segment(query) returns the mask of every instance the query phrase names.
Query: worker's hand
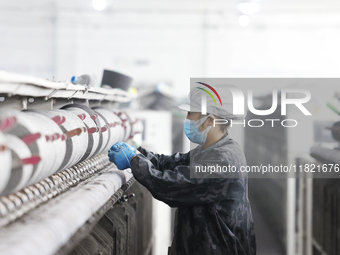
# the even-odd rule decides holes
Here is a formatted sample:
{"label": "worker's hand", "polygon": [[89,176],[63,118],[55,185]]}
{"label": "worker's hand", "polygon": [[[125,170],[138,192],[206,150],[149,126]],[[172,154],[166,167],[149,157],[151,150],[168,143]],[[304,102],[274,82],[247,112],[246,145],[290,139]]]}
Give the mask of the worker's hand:
{"label": "worker's hand", "polygon": [[130,167],[131,158],[138,153],[136,153],[136,149],[135,147],[122,142],[116,142],[110,149],[108,153],[109,159],[112,162],[119,168],[117,169],[123,170]]}

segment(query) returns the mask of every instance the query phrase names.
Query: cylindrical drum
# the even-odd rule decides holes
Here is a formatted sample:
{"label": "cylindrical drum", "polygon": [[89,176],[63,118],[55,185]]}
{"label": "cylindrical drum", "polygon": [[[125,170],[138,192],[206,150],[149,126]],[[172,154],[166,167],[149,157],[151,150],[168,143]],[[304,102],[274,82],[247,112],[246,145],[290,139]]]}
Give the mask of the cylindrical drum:
{"label": "cylindrical drum", "polygon": [[131,132],[132,130],[130,122],[131,122],[128,115],[124,112],[116,112],[116,113],[119,117],[121,120],[122,121],[125,132],[124,136],[123,141],[127,141],[131,136]]}
{"label": "cylindrical drum", "polygon": [[88,143],[87,147],[86,152],[80,161],[82,161],[91,157],[95,154],[98,149],[99,145],[101,146],[102,142],[100,142],[101,137],[100,128],[100,124],[98,120],[98,114],[97,114],[90,108],[86,106],[77,104],[70,104],[60,108],[69,111],[73,113],[79,117],[84,123],[86,127],[88,136]]}
{"label": "cylindrical drum", "polygon": [[[136,116],[138,115],[130,111],[129,111],[125,113],[129,116],[131,129],[131,134],[129,138],[130,139],[135,138],[136,135],[138,135],[139,139],[142,139],[143,126],[143,122]],[[141,143],[141,140],[140,141]]]}
{"label": "cylindrical drum", "polygon": [[1,169],[0,188],[0,195],[5,188],[10,177],[11,171],[12,160],[11,155],[11,151],[9,147],[8,148],[8,144],[7,140],[2,132],[0,130],[0,155]]}
{"label": "cylindrical drum", "polygon": [[62,170],[72,166],[79,162],[86,152],[88,143],[88,138],[87,131],[86,127],[84,123],[78,116],[73,113],[69,111],[63,110],[54,110],[50,111],[42,111],[39,113],[43,114],[51,119],[56,121],[63,134],[61,138],[62,140],[66,140],[66,153],[62,163],[58,170]]}
{"label": "cylindrical drum", "polygon": [[12,161],[12,165],[10,175],[5,188],[2,194],[7,194],[18,190],[28,185],[30,181],[34,168],[40,161],[39,156],[32,156],[30,149],[24,141],[17,137],[13,135],[9,134],[5,134],[5,138],[8,140],[8,145],[11,151]]}
{"label": "cylindrical drum", "polygon": [[110,137],[110,130],[108,124],[108,122],[105,117],[101,114],[97,112],[96,113],[98,117],[98,120],[100,124],[101,130],[100,128],[101,132],[102,142],[101,146],[99,146],[97,151],[95,152],[98,153],[102,153],[107,147],[109,143]]}
{"label": "cylindrical drum", "polygon": [[125,133],[124,127],[122,126],[122,122],[121,120],[116,114],[109,110],[105,108],[101,107],[94,107],[93,109],[107,120],[107,125],[109,129],[110,133],[110,138],[108,143],[104,150],[108,150],[112,145],[119,141],[124,141],[124,137]]}
{"label": "cylindrical drum", "polygon": [[[61,138],[63,134],[60,129],[56,122],[52,120],[46,116],[40,113],[40,111],[33,111],[25,111],[24,113],[29,116],[33,118],[39,124],[41,129],[42,139],[46,139],[46,149],[49,155],[48,160],[51,164],[45,168],[41,176],[39,176],[39,180],[47,177],[55,173],[60,167],[65,157],[66,151],[66,141]],[[58,116],[58,120],[62,117]]]}
{"label": "cylindrical drum", "polygon": [[29,183],[32,183],[37,181],[44,175],[44,171],[51,166],[49,151],[45,149],[48,147],[46,139],[43,139],[41,131],[42,130],[41,126],[45,123],[40,123],[37,119],[22,112],[15,110],[9,109],[5,109],[0,112],[0,118],[4,118],[9,117],[9,118],[16,117],[16,125],[6,131],[6,134],[10,134],[15,136],[19,138],[27,145],[31,152],[31,156],[35,157],[39,157],[41,159],[38,164],[34,165],[31,177]]}

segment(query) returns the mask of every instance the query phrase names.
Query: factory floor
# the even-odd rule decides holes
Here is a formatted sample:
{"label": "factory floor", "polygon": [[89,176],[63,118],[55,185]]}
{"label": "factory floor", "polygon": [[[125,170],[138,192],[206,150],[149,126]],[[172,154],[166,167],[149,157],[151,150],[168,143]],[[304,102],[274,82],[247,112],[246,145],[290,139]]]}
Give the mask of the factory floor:
{"label": "factory floor", "polygon": [[255,230],[257,243],[257,255],[284,255],[285,253],[283,249],[272,230],[269,224],[266,219],[261,212],[261,209],[258,204],[255,196],[252,196],[250,191],[249,198],[251,205],[254,222],[255,226]]}

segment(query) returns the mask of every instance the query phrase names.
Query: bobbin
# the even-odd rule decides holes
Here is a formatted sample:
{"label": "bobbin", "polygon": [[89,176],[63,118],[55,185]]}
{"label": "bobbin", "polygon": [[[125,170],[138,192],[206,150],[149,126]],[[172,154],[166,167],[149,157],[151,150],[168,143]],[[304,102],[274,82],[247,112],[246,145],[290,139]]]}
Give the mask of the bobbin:
{"label": "bobbin", "polygon": [[101,136],[100,131],[100,124],[98,120],[97,119],[97,114],[90,108],[86,106],[77,104],[68,104],[70,105],[66,105],[61,108],[62,109],[73,112],[75,114],[83,121],[87,129],[88,139],[88,144],[86,152],[80,161],[82,161],[91,157],[96,153],[100,144],[100,140]]}

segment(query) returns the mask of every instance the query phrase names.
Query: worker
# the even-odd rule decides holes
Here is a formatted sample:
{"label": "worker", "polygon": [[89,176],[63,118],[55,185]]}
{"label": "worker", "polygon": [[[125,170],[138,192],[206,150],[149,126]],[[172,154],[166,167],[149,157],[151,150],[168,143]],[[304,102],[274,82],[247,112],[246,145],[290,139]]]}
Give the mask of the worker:
{"label": "worker", "polygon": [[[242,119],[242,117],[233,115],[231,110],[232,106],[230,96],[221,96],[224,106],[217,106],[211,97],[206,97],[206,115],[201,114],[202,90],[192,89],[189,95],[189,104],[178,106],[183,110],[188,111],[184,126],[185,133],[191,142],[199,144],[198,146],[187,153],[176,153],[170,156],[156,154],[141,147],[137,148],[122,142],[118,142],[111,147],[108,154],[111,162],[115,163],[120,170],[131,168],[134,178],[148,189],[155,198],[164,202],[170,206],[178,208],[176,212],[174,237],[168,255],[252,255],[256,254],[256,244],[254,228],[250,204],[248,198],[248,182],[247,175],[239,171],[241,166],[246,166],[246,160],[243,152],[238,143],[231,139],[228,133],[228,122],[221,125],[214,125],[214,119],[233,120]],[[221,172],[210,176],[207,172],[195,173],[197,169],[212,166],[231,166],[237,169],[236,173]]]}

